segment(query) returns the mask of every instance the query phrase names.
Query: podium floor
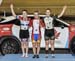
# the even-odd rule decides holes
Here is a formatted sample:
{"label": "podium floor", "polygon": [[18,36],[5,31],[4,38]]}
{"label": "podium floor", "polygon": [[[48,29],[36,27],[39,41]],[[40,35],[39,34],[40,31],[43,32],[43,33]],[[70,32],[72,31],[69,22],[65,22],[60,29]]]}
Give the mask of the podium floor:
{"label": "podium floor", "polygon": [[8,54],[4,56],[0,56],[0,61],[75,61],[75,54],[71,55],[73,54],[55,54],[55,58],[52,58],[50,53],[48,58],[45,58],[45,54],[40,54],[39,56],[41,57],[37,59],[38,58],[34,58],[33,60],[32,56],[33,58],[33,54],[29,54],[29,57],[27,58],[23,58],[22,59],[21,54]]}

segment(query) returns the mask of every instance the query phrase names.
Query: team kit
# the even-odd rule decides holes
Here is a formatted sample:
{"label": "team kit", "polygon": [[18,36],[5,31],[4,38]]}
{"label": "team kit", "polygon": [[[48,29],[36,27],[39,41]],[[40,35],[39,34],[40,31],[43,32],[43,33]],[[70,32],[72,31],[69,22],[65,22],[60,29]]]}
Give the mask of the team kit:
{"label": "team kit", "polygon": [[[34,14],[34,19],[30,20],[32,19],[28,18],[27,14],[28,16],[28,14],[27,10],[23,10],[22,12],[22,16],[16,15],[13,8],[13,4],[11,4],[10,7],[12,14],[15,18],[20,20],[20,31],[19,36],[21,40],[21,42],[22,56],[20,57],[28,57],[28,48],[29,40],[28,42],[29,34],[29,29],[31,26],[32,30],[32,36],[31,34],[32,41],[33,55],[32,59],[33,58],[39,58],[40,56],[39,57],[40,47],[41,39],[41,35],[42,31],[41,33],[41,28],[44,28],[45,29],[44,33],[45,45],[45,50],[46,56],[44,57],[48,58],[48,55],[50,51],[49,50],[49,45],[51,45],[51,55],[54,59],[55,55],[54,56],[55,51],[54,47],[55,39],[57,36],[56,34],[55,36],[54,25],[55,18],[54,16],[51,16],[51,11],[48,7],[48,9],[46,9],[45,16],[43,20],[41,18],[40,20],[39,13],[38,11],[34,11],[33,16]],[[66,10],[67,6],[64,6],[61,12],[57,17],[56,15],[56,19],[57,18],[63,17],[62,16]]]}

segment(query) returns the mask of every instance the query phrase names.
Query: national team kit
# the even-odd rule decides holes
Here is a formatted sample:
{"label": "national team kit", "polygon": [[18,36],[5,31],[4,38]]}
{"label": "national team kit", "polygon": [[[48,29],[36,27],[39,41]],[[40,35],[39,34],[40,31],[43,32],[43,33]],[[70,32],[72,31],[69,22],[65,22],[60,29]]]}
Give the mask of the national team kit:
{"label": "national team kit", "polygon": [[51,37],[54,36],[54,31],[53,18],[51,17],[47,18],[47,17],[43,19],[45,20],[41,20],[37,19],[39,20],[35,19],[29,21],[27,18],[27,21],[23,21],[22,17],[23,18],[24,17],[19,16],[18,19],[20,19],[20,26],[21,24],[20,29],[20,36],[19,34],[20,38],[29,38],[29,29],[28,31],[30,23],[33,28],[32,31],[32,42],[34,43],[36,40],[38,43],[42,42],[38,40],[41,40],[41,34],[40,23],[41,25],[44,21],[45,25],[44,24],[45,27],[45,35],[44,35],[46,40],[49,39],[55,39]]}
{"label": "national team kit", "polygon": [[[29,27],[32,27],[32,35],[31,35],[31,38],[32,38],[32,44],[35,43],[35,42],[39,44],[41,43],[41,34],[42,32],[41,32],[41,26],[42,26],[43,28],[45,28],[45,33],[44,33],[45,42],[46,40],[49,40],[49,39],[54,40],[56,38],[54,37],[54,25],[53,22],[54,21],[52,17],[45,17],[44,20],[41,20],[41,19],[32,19],[32,20],[30,20],[27,18],[27,19],[23,19],[23,17],[20,16],[17,16],[17,19],[20,19],[20,33],[19,33],[19,37],[22,39],[23,38],[24,39],[24,38],[29,38]],[[26,21],[23,21],[23,20],[26,20]],[[40,26],[40,25],[42,25]],[[23,40],[22,41],[23,41]],[[27,41],[28,41],[28,40]]]}
{"label": "national team kit", "polygon": [[[29,37],[30,33],[29,35],[30,31],[29,33],[29,28],[32,28],[32,32],[31,30],[32,35],[31,36],[32,44],[33,48],[32,46],[33,50],[33,58],[39,58],[40,49],[40,45],[42,37],[42,31],[41,30],[42,28],[45,29],[44,34],[45,46],[46,58],[48,58],[49,50],[49,43],[51,46],[51,51],[52,57],[56,57],[54,55],[55,49],[54,51],[55,38],[56,36],[54,30],[54,23],[56,19],[56,16],[51,16],[50,13],[51,15],[51,10],[49,9],[46,10],[45,14],[46,14],[45,18],[41,19],[39,16],[39,12],[37,11],[34,12],[34,14],[33,19],[31,19],[27,16],[28,14],[27,10],[23,10],[22,12],[22,16],[18,15],[19,16],[16,15],[13,8],[13,4],[11,4],[10,7],[12,14],[15,18],[20,20],[20,27],[19,36],[21,40],[22,55],[22,57],[28,57],[28,46],[29,42],[28,39],[30,36]],[[64,13],[67,7],[68,6],[64,6],[62,11],[58,16],[57,18],[60,18]]]}

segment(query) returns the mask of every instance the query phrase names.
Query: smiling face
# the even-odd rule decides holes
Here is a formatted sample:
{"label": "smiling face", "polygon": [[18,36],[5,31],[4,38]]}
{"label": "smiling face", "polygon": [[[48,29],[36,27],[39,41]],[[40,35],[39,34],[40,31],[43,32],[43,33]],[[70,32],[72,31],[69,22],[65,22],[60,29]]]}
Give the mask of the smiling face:
{"label": "smiling face", "polygon": [[47,14],[45,15],[49,17],[51,13],[51,10],[47,9],[45,14]]}

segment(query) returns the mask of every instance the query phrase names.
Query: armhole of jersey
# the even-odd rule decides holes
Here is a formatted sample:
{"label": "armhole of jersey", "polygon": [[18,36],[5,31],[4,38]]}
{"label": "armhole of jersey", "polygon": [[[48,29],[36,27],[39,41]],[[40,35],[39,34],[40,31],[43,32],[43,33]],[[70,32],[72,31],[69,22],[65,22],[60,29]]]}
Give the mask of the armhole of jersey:
{"label": "armhole of jersey", "polygon": [[31,19],[29,24],[31,28],[33,24],[33,20],[32,21]]}
{"label": "armhole of jersey", "polygon": [[46,18],[43,18],[42,22],[45,23],[44,20]]}
{"label": "armhole of jersey", "polygon": [[41,21],[40,21],[43,28],[45,25],[44,19],[42,20],[41,18]]}
{"label": "armhole of jersey", "polygon": [[19,19],[19,16],[16,16],[16,19]]}

